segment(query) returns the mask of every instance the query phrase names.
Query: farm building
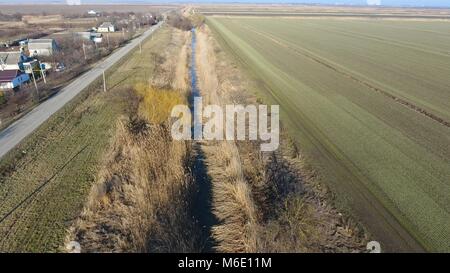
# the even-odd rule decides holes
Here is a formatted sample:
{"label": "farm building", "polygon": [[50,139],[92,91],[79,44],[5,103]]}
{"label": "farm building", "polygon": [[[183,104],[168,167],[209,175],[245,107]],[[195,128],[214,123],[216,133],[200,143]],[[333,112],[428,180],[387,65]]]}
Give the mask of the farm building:
{"label": "farm building", "polygon": [[23,68],[23,63],[27,61],[28,61],[29,58],[19,51],[15,51],[17,52],[0,52],[0,70],[22,70]]}
{"label": "farm building", "polygon": [[55,40],[53,39],[30,39],[28,43],[28,49],[30,53],[31,56],[51,56],[57,50],[57,46]]}
{"label": "farm building", "polygon": [[78,32],[77,35],[81,37],[83,39],[93,41],[95,43],[101,43],[103,38],[103,35],[101,33],[91,32]]}
{"label": "farm building", "polygon": [[0,89],[15,89],[19,87],[30,80],[30,78],[28,74],[22,73],[18,70],[3,70],[5,71],[0,71]]}
{"label": "farm building", "polygon": [[111,32],[115,32],[116,30],[115,26],[110,22],[105,22],[103,23],[99,26],[97,31],[103,33]]}

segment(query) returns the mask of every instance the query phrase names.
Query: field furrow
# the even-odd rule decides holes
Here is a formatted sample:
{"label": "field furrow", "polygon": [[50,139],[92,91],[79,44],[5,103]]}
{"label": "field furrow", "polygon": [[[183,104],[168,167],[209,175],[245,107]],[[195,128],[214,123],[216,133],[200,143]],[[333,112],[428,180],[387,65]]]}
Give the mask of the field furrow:
{"label": "field furrow", "polygon": [[[342,22],[338,20],[310,20],[228,17],[209,17],[209,23],[220,37],[222,42],[264,86],[259,92],[281,106],[282,118],[305,151],[346,204],[350,204],[368,226],[370,230],[392,249],[419,249],[417,243],[426,249],[444,251],[449,249],[446,243],[450,237],[450,129],[446,123],[450,118],[450,95],[449,91],[450,58],[406,47],[412,40],[401,40],[395,47],[384,41],[374,41],[362,35],[343,35],[348,31],[360,27],[359,22]],[[375,32],[374,36],[382,36],[382,32]],[[385,233],[397,233],[391,237]],[[387,35],[386,40],[392,39]]]}

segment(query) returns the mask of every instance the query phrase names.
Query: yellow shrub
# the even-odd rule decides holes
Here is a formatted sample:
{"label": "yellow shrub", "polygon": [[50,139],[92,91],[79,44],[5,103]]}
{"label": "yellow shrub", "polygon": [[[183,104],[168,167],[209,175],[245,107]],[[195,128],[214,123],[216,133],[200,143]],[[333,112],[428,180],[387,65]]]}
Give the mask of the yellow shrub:
{"label": "yellow shrub", "polygon": [[0,105],[4,103],[6,100],[5,96],[3,91],[0,91]]}
{"label": "yellow shrub", "polygon": [[139,110],[140,114],[144,117],[150,122],[154,124],[160,124],[168,121],[173,107],[177,105],[183,104],[187,104],[186,98],[179,92],[174,90],[166,89],[161,89],[151,86],[144,85],[139,83],[135,88],[138,95],[142,97],[142,102],[140,103]]}

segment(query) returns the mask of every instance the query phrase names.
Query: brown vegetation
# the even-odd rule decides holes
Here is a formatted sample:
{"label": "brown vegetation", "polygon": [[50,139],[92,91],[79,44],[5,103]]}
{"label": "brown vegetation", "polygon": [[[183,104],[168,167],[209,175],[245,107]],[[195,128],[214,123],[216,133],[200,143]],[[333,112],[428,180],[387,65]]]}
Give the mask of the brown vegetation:
{"label": "brown vegetation", "polygon": [[167,20],[168,24],[178,29],[187,31],[192,29],[193,25],[191,21],[186,17],[182,16],[182,15],[175,12],[174,12],[167,16]]}
{"label": "brown vegetation", "polygon": [[138,95],[140,95],[142,98],[139,109],[142,116],[152,124],[162,124],[169,121],[170,114],[171,110],[174,106],[182,104],[186,104],[186,98],[179,92],[175,90],[165,89],[158,89],[154,87],[150,86],[150,87],[140,84],[135,88]]}
{"label": "brown vegetation", "polygon": [[213,212],[219,221],[217,225],[212,228],[212,234],[217,244],[214,249],[221,252],[258,252],[257,243],[257,213],[251,190],[244,176],[241,166],[240,156],[234,143],[221,142],[214,145],[202,147],[205,152],[208,169],[208,173],[211,178],[213,195]]}
{"label": "brown vegetation", "polygon": [[[72,228],[68,240],[76,240],[81,244],[83,252],[199,252],[201,240],[196,221],[192,213],[192,202],[196,189],[190,169],[191,163],[191,143],[171,140],[168,119],[172,107],[176,104],[186,103],[185,90],[173,90],[175,73],[167,73],[171,71],[188,71],[175,68],[179,66],[186,66],[186,58],[177,59],[173,53],[179,51],[187,40],[182,32],[173,31],[171,44],[160,57],[154,59],[165,73],[155,70],[149,82],[161,83],[160,76],[167,80],[164,89],[148,84],[139,84],[126,100],[131,102],[129,116],[118,121],[117,131],[101,170],[91,191],[89,200],[81,216]],[[179,76],[187,78],[184,74]]]}
{"label": "brown vegetation", "polygon": [[190,214],[189,204],[186,200],[192,200],[193,188],[188,170],[189,162],[189,146],[184,143],[169,141],[167,127],[159,125],[150,125],[144,120],[135,120],[131,123],[119,122],[114,143],[97,178],[98,182],[91,192],[89,201],[74,230],[75,240],[81,243],[83,251],[90,252],[197,252],[196,242],[198,241],[194,232],[195,223]]}

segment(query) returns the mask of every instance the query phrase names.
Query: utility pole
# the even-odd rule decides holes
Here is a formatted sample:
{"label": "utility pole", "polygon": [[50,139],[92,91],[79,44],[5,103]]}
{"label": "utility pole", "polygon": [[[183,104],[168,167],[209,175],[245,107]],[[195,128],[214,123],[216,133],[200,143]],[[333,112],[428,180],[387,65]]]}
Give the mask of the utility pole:
{"label": "utility pole", "polygon": [[107,92],[106,81],[105,71],[103,69],[103,80],[104,92]]}
{"label": "utility pole", "polygon": [[39,92],[38,87],[36,82],[36,78],[35,77],[33,67],[31,70],[34,84],[36,89],[37,95],[38,101],[39,99]]}
{"label": "utility pole", "polygon": [[110,42],[109,33],[107,33],[106,37],[107,36],[108,49],[109,47],[110,49]]}
{"label": "utility pole", "polygon": [[86,59],[87,61],[86,51],[84,41],[82,45],[85,61]]}
{"label": "utility pole", "polygon": [[42,68],[42,64],[40,63],[39,62],[40,71],[43,78],[45,84],[47,84],[45,73]]}
{"label": "utility pole", "polygon": [[142,41],[139,42],[140,50],[140,54],[142,54]]}

